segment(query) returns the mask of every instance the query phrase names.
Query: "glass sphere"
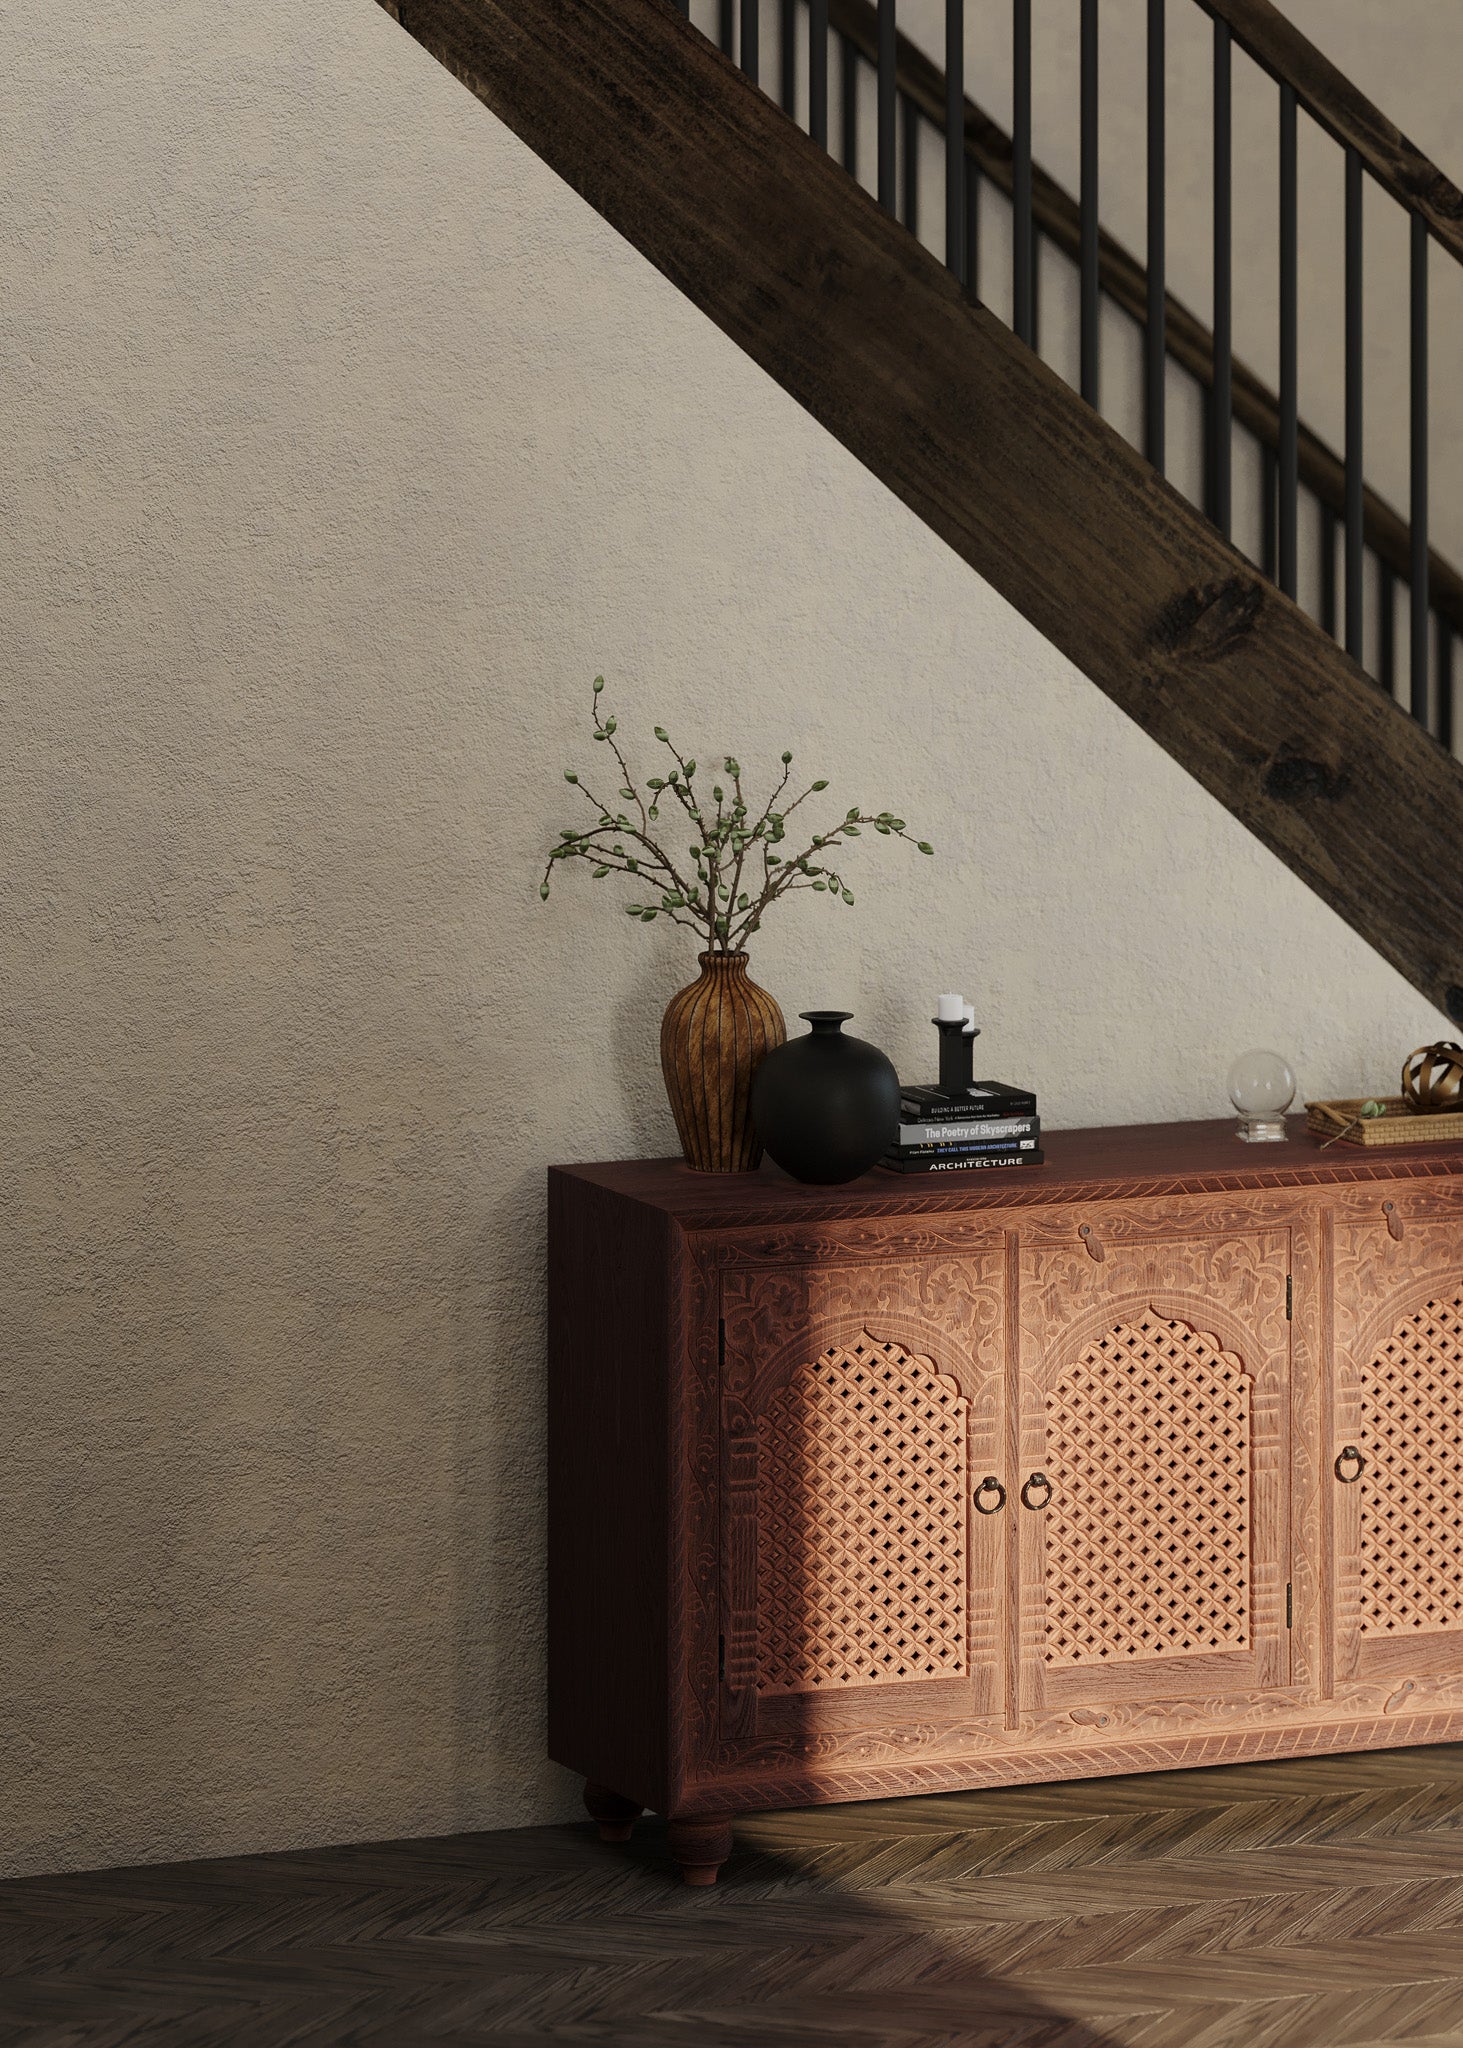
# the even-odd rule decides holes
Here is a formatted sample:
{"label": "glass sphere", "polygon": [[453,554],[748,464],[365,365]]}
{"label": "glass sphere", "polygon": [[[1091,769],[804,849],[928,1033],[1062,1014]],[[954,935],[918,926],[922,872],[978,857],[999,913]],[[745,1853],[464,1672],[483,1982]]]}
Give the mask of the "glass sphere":
{"label": "glass sphere", "polygon": [[1227,1085],[1231,1100],[1238,1111],[1249,1117],[1275,1117],[1283,1115],[1293,1101],[1296,1091],[1296,1077],[1286,1060],[1275,1052],[1256,1049],[1241,1055],[1229,1070]]}
{"label": "glass sphere", "polygon": [[1296,1093],[1296,1076],[1282,1056],[1270,1051],[1255,1049],[1236,1059],[1228,1074],[1228,1091],[1240,1118],[1236,1135],[1247,1142],[1284,1142],[1286,1135],[1284,1116]]}

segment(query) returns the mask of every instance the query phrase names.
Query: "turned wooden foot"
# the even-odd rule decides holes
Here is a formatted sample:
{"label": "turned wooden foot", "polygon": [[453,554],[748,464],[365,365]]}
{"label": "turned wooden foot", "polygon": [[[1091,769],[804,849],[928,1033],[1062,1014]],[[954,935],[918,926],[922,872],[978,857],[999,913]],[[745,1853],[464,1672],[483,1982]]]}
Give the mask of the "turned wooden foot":
{"label": "turned wooden foot", "polygon": [[626,1798],[610,1789],[592,1782],[587,1782],[584,1791],[584,1803],[589,1814],[597,1823],[601,1841],[624,1842],[630,1839],[634,1822],[644,1810],[640,1803]]}
{"label": "turned wooden foot", "polygon": [[668,1828],[668,1839],[671,1855],[680,1867],[684,1883],[696,1886],[715,1885],[721,1864],[730,1856],[733,1842],[730,1820],[720,1816],[703,1817],[671,1819]]}

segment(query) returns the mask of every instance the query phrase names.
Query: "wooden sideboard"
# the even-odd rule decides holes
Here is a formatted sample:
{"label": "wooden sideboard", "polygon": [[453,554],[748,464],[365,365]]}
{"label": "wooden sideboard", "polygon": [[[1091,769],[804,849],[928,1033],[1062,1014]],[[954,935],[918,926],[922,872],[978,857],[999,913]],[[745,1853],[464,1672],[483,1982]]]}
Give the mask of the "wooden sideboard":
{"label": "wooden sideboard", "polygon": [[1229,1121],[1048,1134],[1046,1167],[930,1180],[876,1172],[842,1189],[804,1188],[776,1172],[708,1177],[667,1161],[555,1168],[550,1173],[550,1749],[587,1777],[586,1802],[608,1835],[624,1835],[643,1807],[668,1815],[672,1852],[691,1882],[711,1882],[730,1845],[730,1818],[751,1809],[1463,1738],[1463,1151],[1439,1147],[1319,1150],[1296,1123],[1285,1145],[1245,1146]]}

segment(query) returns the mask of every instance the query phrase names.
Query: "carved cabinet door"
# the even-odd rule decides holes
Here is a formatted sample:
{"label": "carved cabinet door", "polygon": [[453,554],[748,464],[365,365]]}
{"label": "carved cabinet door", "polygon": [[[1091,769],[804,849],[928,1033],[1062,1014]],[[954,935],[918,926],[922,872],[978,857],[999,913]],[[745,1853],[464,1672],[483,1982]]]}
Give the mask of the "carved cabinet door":
{"label": "carved cabinet door", "polygon": [[1099,1725],[1173,1700],[1219,1702],[1288,1683],[1290,1231],[1226,1229],[1179,1239],[1133,1239],[1097,1220],[1079,1237],[1075,1218],[1067,1242],[1028,1247],[1021,1264],[1020,1481],[1015,1500],[1021,1553],[1021,1703],[1023,1715]]}
{"label": "carved cabinet door", "polygon": [[1404,1182],[1345,1197],[1334,1216],[1334,1383],[1332,1427],[1323,1479],[1332,1503],[1337,1681],[1410,1681],[1414,1676],[1463,1671],[1463,1215],[1456,1194]]}
{"label": "carved cabinet door", "polygon": [[949,1253],[847,1256],[724,1270],[722,1288],[720,1761],[814,1754],[830,1759],[887,1754],[936,1730],[999,1722],[1003,1711],[1004,1532],[1011,1518],[1002,1473],[1004,1252],[998,1240]]}

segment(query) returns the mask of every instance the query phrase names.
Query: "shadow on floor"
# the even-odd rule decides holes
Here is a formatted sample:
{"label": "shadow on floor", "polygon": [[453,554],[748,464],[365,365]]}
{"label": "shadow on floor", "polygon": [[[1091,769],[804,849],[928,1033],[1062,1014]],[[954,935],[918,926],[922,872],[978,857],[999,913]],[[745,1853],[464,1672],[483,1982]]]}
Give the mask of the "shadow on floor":
{"label": "shadow on floor", "polygon": [[[977,1958],[982,1929],[958,1908],[959,1830],[922,1828],[915,1844],[885,1818],[866,1831],[841,1819],[837,1840],[774,1842],[775,1822],[753,1823],[712,1891],[681,1887],[666,1849],[664,1824],[647,1815],[629,1845],[605,1845],[584,1825],[15,1881],[0,1887],[0,2043],[5,2048],[350,2048],[433,2042],[612,2042],[627,2048],[750,2048],[750,2044],[839,2042],[855,2048],[1117,2048],[1109,2037],[989,1975]],[[913,1898],[924,1868],[945,1897]],[[886,1878],[898,1871],[900,1902],[885,1897]]]}
{"label": "shadow on floor", "polygon": [[745,1818],[718,1887],[697,1891],[678,1883],[661,1821],[643,1819],[629,1845],[602,1844],[589,1824],[16,1881],[0,1887],[0,2048],[412,2048],[429,2043],[614,2043],[620,2048],[812,2048],[1440,2048],[1463,2045],[1463,1746],[1440,1746],[816,1808]]}

